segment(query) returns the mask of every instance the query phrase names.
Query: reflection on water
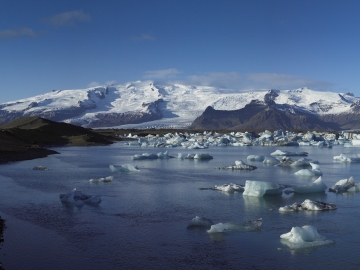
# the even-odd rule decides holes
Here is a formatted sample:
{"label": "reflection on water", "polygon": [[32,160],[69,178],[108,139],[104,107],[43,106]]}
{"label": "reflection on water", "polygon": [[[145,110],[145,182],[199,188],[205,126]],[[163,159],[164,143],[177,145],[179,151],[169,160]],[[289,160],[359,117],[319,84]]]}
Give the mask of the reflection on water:
{"label": "reflection on water", "polygon": [[[205,150],[215,159],[205,161],[183,160],[177,159],[132,161],[129,157],[146,152],[158,154],[159,149],[143,149],[139,147],[126,147],[116,144],[111,146],[84,148],[79,147],[55,149],[62,154],[42,159],[14,163],[0,166],[0,176],[1,186],[0,215],[6,218],[8,227],[4,235],[5,240],[0,258],[5,269],[63,269],[69,267],[83,269],[214,269],[267,268],[270,262],[279,269],[322,268],[325,264],[318,258],[325,258],[332,268],[351,268],[353,263],[360,263],[356,253],[360,242],[360,216],[359,212],[360,194],[355,193],[341,194],[330,193],[267,195],[261,198],[248,196],[236,192],[232,193],[199,189],[230,183],[244,185],[246,180],[267,181],[293,186],[312,180],[293,175],[298,169],[269,166],[256,161],[248,163],[258,167],[252,171],[232,171],[215,169],[245,159],[249,154],[268,155],[277,149],[270,147],[213,147]],[[328,239],[336,239],[336,245],[293,252],[279,252],[280,235],[289,231],[293,226],[313,225]],[[355,182],[359,182],[360,164],[341,164],[332,162],[332,157],[343,152],[343,148],[323,149],[297,147],[296,151],[309,151],[309,157],[320,162],[324,182],[330,187],[339,180],[355,175]],[[102,202],[97,208],[86,205],[80,207],[61,203],[59,195],[74,188],[95,195],[101,195]],[[306,199],[335,203],[339,209],[332,211],[305,211],[294,213],[279,213],[279,207],[302,202]],[[233,229],[223,233],[209,234],[206,229],[186,229],[189,223],[194,216],[202,216],[210,219],[216,224],[223,222],[233,223]],[[134,174],[112,173],[109,168],[110,163],[115,166],[130,164],[138,167],[141,172]],[[261,230],[249,231],[235,227],[247,220],[255,220],[262,217]],[[111,183],[90,184],[88,179],[99,179],[110,175],[115,176]],[[187,154],[190,150],[181,148],[168,149],[170,155],[175,156],[179,153]],[[33,166],[49,167],[49,171],[33,171]],[[204,150],[191,150],[195,153],[204,153]],[[346,149],[355,153],[357,149]]]}

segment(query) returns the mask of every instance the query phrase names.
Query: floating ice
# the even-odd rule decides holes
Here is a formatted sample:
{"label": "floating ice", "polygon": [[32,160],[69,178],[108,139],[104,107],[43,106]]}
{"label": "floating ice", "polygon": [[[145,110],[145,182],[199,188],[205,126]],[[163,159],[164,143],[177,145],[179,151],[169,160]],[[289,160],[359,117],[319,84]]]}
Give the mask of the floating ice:
{"label": "floating ice", "polygon": [[328,240],[323,236],[322,236],[317,232],[316,228],[310,225],[306,225],[302,227],[292,227],[291,231],[287,233],[281,235],[280,237],[282,240],[281,242],[289,246],[290,249],[296,249],[313,247],[325,245],[335,243],[335,241],[333,240]]}
{"label": "floating ice", "polygon": [[226,184],[219,186],[215,185],[214,189],[217,190],[229,193],[233,193],[235,191],[239,192],[243,192],[245,187],[237,184],[229,183],[231,184]]}
{"label": "floating ice", "polygon": [[306,199],[303,203],[299,204],[295,203],[291,205],[287,205],[283,207],[280,207],[279,210],[281,212],[290,212],[308,210],[315,211],[332,210],[337,209],[337,206],[335,204],[309,200],[310,199]]}
{"label": "floating ice", "polygon": [[290,158],[286,156],[285,156],[280,159],[280,163],[275,165],[278,166],[282,166],[299,167],[303,167],[310,166],[310,163],[317,164],[318,164],[318,161],[313,161],[312,159],[306,158],[301,158],[297,160],[293,160]]}
{"label": "floating ice", "polygon": [[270,156],[266,157],[265,156],[263,163],[269,165],[275,165],[280,163],[280,160],[274,157]]}
{"label": "floating ice", "polygon": [[308,177],[315,176],[322,176],[323,174],[320,170],[316,169],[302,169],[294,173],[295,175],[304,176],[310,176]]}
{"label": "floating ice", "polygon": [[206,153],[202,153],[204,154],[196,154],[194,157],[194,159],[205,160],[213,159],[214,158],[210,155]]}
{"label": "floating ice", "polygon": [[247,160],[256,161],[264,161],[265,157],[266,156],[258,155],[249,155],[247,158]]}
{"label": "floating ice", "polygon": [[275,183],[271,182],[260,181],[256,181],[246,180],[245,185],[244,191],[243,195],[250,196],[254,196],[261,197],[266,194],[273,195],[277,195],[282,194],[282,191],[285,187]]}
{"label": "floating ice", "polygon": [[157,155],[158,158],[161,159],[165,159],[172,158],[172,156],[169,156],[168,152],[166,151],[163,153],[159,152]]}
{"label": "floating ice", "polygon": [[158,157],[158,155],[151,153],[142,153],[144,154],[139,155],[141,154],[136,154],[130,158],[134,159],[132,160],[137,160],[152,159],[157,159]]}
{"label": "floating ice", "polygon": [[73,190],[65,194],[60,194],[59,196],[61,201],[67,203],[71,203],[77,206],[82,206],[84,203],[92,205],[96,205],[100,204],[101,200],[101,196],[95,195],[97,196],[88,195],[80,191],[76,190],[76,188],[73,189]]}
{"label": "floating ice", "polygon": [[270,155],[275,156],[306,156],[309,154],[306,152],[292,152],[281,150],[276,150],[276,151],[270,154]]}
{"label": "floating ice", "polygon": [[346,162],[360,162],[360,154],[349,154],[343,153],[338,156],[334,156],[333,158],[335,161]]}
{"label": "floating ice", "polygon": [[210,234],[215,233],[221,233],[229,231],[248,230],[259,230],[257,229],[261,228],[262,222],[262,218],[260,218],[255,221],[248,221],[242,224],[231,223],[221,223],[215,224],[211,226],[210,230],[206,231]]}
{"label": "floating ice", "polygon": [[326,192],[324,191],[328,188],[327,187],[322,180],[322,179],[321,175],[320,177],[311,183],[307,185],[294,186],[293,189],[295,193],[309,193]]}
{"label": "floating ice", "polygon": [[107,182],[111,182],[113,180],[113,176],[107,176],[109,177],[94,179],[90,179],[89,182],[94,183]]}
{"label": "floating ice", "polygon": [[42,166],[35,166],[34,165],[33,170],[49,170],[49,168]]}
{"label": "floating ice", "polygon": [[188,226],[189,227],[203,227],[210,228],[214,223],[209,219],[197,216],[194,218],[193,218]]}
{"label": "floating ice", "polygon": [[249,165],[240,160],[236,160],[235,163],[235,165],[226,166],[217,168],[219,169],[223,169],[238,170],[253,170],[257,168],[256,166]]}
{"label": "floating ice", "polygon": [[109,165],[110,170],[113,172],[139,172],[141,171],[137,168],[138,167],[130,164],[123,164],[125,165],[121,165],[117,167],[116,167],[113,165]]}
{"label": "floating ice", "polygon": [[330,188],[329,189],[330,192],[340,193],[349,192],[359,192],[360,190],[360,188],[357,183],[354,182],[354,178],[352,176],[348,179],[344,179],[340,180],[334,185]]}

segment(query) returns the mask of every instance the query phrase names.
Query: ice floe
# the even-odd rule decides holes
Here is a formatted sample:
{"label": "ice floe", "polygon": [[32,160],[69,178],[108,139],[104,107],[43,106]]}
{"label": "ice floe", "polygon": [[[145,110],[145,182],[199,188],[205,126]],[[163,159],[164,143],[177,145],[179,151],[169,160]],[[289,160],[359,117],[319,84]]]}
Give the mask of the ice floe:
{"label": "ice floe", "polygon": [[140,171],[137,166],[136,166],[129,164],[123,164],[125,165],[120,165],[116,167],[113,165],[109,165],[110,170],[115,173],[116,172],[140,172]]}
{"label": "ice floe", "polygon": [[276,151],[270,154],[270,155],[275,156],[306,156],[309,154],[306,152],[292,152],[281,150],[276,150]]}
{"label": "ice floe", "polygon": [[196,217],[191,220],[188,226],[188,228],[196,227],[200,227],[209,228],[214,224],[211,220],[203,217],[196,216]]}
{"label": "ice floe", "polygon": [[94,205],[99,205],[101,202],[101,196],[97,195],[94,196],[85,194],[81,191],[74,189],[65,194],[60,194],[59,197],[61,201],[65,203],[69,203],[73,204],[77,206],[81,206],[85,204]]}
{"label": "ice floe", "polygon": [[295,193],[312,193],[325,192],[325,191],[327,188],[326,184],[322,181],[322,177],[320,175],[320,177],[308,184],[295,186],[294,185],[293,189]]}
{"label": "ice floe", "polygon": [[210,234],[217,233],[222,233],[230,231],[249,230],[256,230],[260,228],[261,228],[262,222],[262,218],[260,218],[255,221],[248,221],[242,224],[232,223],[233,222],[225,223],[218,223],[211,226],[209,230],[206,231]]}
{"label": "ice floe", "polygon": [[302,167],[311,166],[311,164],[309,163],[318,164],[318,161],[315,161],[311,159],[307,158],[301,158],[297,160],[294,160],[286,156],[285,156],[281,158],[279,164],[274,164],[277,166],[283,166],[298,167]]}
{"label": "ice floe", "polygon": [[293,212],[306,210],[315,211],[333,210],[337,209],[337,206],[335,204],[322,202],[318,201],[314,201],[307,199],[302,203],[301,204],[295,203],[291,205],[287,205],[283,207],[280,207],[279,210],[281,212]]}
{"label": "ice floe", "polygon": [[93,183],[108,182],[112,182],[113,178],[113,176],[107,176],[109,177],[94,179],[90,179],[89,182]]}
{"label": "ice floe", "polygon": [[217,190],[229,193],[238,192],[243,192],[245,187],[237,184],[229,183],[231,184],[226,184],[218,186],[219,185],[215,185],[214,190]]}
{"label": "ice floe", "polygon": [[236,160],[235,163],[235,165],[226,166],[217,168],[220,169],[236,170],[253,170],[257,168],[256,166],[250,165],[247,164],[240,160]]}
{"label": "ice floe", "polygon": [[272,182],[246,180],[245,185],[244,191],[243,195],[248,196],[252,196],[261,197],[266,194],[269,195],[278,195],[282,194],[282,190],[286,187]]}
{"label": "ice floe", "polygon": [[179,153],[178,154],[177,158],[182,159],[191,159],[204,160],[208,160],[213,159],[213,156],[210,155],[206,153],[190,154],[184,155],[186,154]]}
{"label": "ice floe", "polygon": [[338,156],[334,156],[333,158],[335,161],[346,162],[360,162],[360,154],[349,154],[343,153]]}
{"label": "ice floe", "polygon": [[247,160],[254,161],[264,161],[265,157],[266,156],[258,155],[249,155],[247,158]]}
{"label": "ice floe", "polygon": [[306,225],[302,227],[292,227],[291,231],[287,233],[280,235],[281,240],[282,243],[287,245],[291,249],[297,249],[313,247],[321,246],[335,243],[335,240],[327,240],[326,237],[322,236],[318,233],[316,228],[310,225]]}
{"label": "ice floe", "polygon": [[334,185],[330,188],[329,189],[330,192],[340,193],[349,192],[359,192],[360,190],[360,188],[358,184],[354,182],[354,178],[352,176],[348,179],[344,179],[340,180]]}
{"label": "ice floe", "polygon": [[157,154],[149,153],[144,153],[142,154],[136,154],[130,158],[134,159],[132,160],[138,160],[153,159],[158,159],[158,155]]}

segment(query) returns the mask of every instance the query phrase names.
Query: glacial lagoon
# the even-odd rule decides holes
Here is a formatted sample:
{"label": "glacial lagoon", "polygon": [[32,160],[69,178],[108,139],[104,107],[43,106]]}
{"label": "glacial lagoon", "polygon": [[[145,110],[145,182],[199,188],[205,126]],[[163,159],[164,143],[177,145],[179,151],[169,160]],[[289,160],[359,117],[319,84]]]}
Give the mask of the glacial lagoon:
{"label": "glacial lagoon", "polygon": [[[219,185],[230,183],[244,185],[246,180],[267,181],[291,186],[309,183],[316,179],[293,174],[301,168],[277,167],[246,159],[248,155],[269,155],[277,149],[309,153],[308,158],[319,161],[325,184],[330,187],[338,181],[353,176],[356,183],[360,181],[360,163],[345,163],[333,161],[333,157],[345,153],[356,154],[360,152],[360,148],[345,148],[341,145],[336,145],[331,148],[321,148],[309,146],[289,147],[268,147],[264,146],[234,147],[229,146],[195,150],[180,148],[144,148],[117,143],[110,146],[94,147],[73,147],[55,148],[60,154],[41,159],[13,163],[0,166],[0,215],[6,219],[7,228],[4,233],[4,240],[0,250],[0,260],[4,269],[244,269],[248,268],[265,269],[360,269],[358,253],[360,241],[360,193],[350,193],[336,194],[331,192],[308,194],[288,194],[259,197],[244,196],[241,192],[229,193],[207,189]],[[280,235],[290,232],[293,227],[301,227],[305,225],[315,226],[320,235],[336,242],[325,246],[294,250],[281,241]],[[235,230],[210,235],[205,228],[186,228],[196,215],[212,220],[215,224],[232,222],[238,224],[263,218],[261,228],[254,230]],[[98,206],[87,205],[77,206],[62,203],[58,196],[74,189],[93,195],[100,195],[102,200]],[[306,199],[336,204],[337,210],[322,211],[279,212],[279,208],[296,202],[301,203]],[[207,153],[214,157],[210,160],[172,159],[132,160],[131,156],[146,152],[155,154],[166,151],[173,156],[201,153]],[[220,170],[216,168],[234,164],[234,160],[241,160],[258,168],[250,171]],[[136,165],[140,171],[132,173],[111,172],[109,164],[116,166],[124,164]],[[90,182],[89,179],[99,179],[113,175],[111,182]],[[36,166],[44,166],[50,170],[32,170]]]}

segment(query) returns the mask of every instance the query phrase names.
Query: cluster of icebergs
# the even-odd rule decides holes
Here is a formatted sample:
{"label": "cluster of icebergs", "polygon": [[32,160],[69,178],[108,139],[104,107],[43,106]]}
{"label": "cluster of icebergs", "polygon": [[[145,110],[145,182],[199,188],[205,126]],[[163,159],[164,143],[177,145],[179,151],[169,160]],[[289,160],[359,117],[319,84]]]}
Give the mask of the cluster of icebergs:
{"label": "cluster of icebergs", "polygon": [[360,135],[358,139],[355,134],[353,139],[347,139],[345,131],[338,135],[333,133],[319,132],[296,133],[294,132],[280,130],[282,129],[272,132],[266,130],[263,132],[258,133],[250,132],[233,132],[225,134],[209,131],[205,131],[202,133],[191,133],[187,132],[181,133],[178,132],[165,134],[164,136],[150,134],[144,137],[130,134],[122,136],[122,138],[137,139],[137,141],[126,143],[130,145],[137,145],[143,147],[182,147],[190,149],[202,149],[211,146],[254,146],[258,145],[265,146],[311,146],[327,148],[331,148],[333,145],[342,144],[346,147],[355,147],[360,146]]}

